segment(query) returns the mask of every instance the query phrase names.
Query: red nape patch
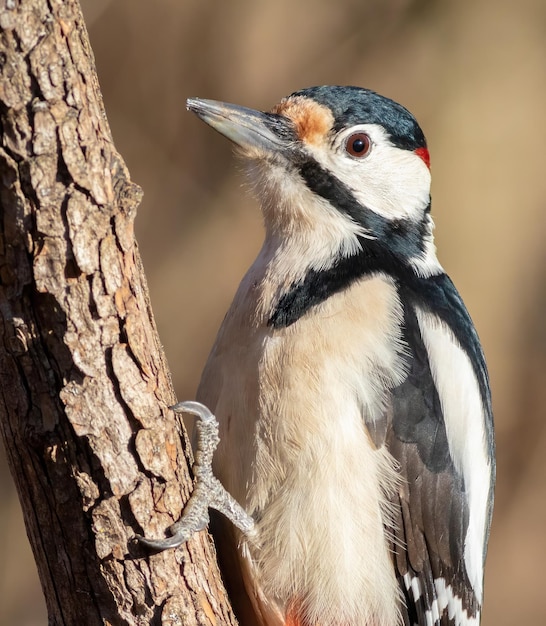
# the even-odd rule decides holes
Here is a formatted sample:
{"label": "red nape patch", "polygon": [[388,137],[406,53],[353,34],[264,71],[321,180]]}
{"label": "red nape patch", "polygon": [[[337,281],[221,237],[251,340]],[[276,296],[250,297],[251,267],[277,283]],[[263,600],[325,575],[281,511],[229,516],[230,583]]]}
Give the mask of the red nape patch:
{"label": "red nape patch", "polygon": [[420,157],[429,169],[430,169],[430,157],[428,149],[424,147],[420,147],[422,148],[417,148],[414,152],[416,155]]}

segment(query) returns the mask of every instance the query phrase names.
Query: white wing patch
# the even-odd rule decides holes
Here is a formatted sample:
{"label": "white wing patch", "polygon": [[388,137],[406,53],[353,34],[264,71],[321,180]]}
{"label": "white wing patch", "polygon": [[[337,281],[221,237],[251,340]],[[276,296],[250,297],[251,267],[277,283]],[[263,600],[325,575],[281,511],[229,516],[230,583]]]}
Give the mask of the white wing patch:
{"label": "white wing patch", "polygon": [[[425,614],[426,626],[434,626],[438,625],[443,614],[447,611],[448,618],[457,626],[479,626],[480,618],[479,611],[476,616],[469,616],[467,612],[463,607],[461,598],[454,594],[451,586],[447,584],[444,578],[439,578],[434,580],[434,584],[437,597],[433,601],[430,609],[426,610]],[[403,576],[404,583],[407,590],[411,595],[416,604],[417,604],[421,597],[421,585],[418,577],[408,573]],[[414,626],[422,626],[418,624]]]}
{"label": "white wing patch", "polygon": [[476,616],[470,617],[462,605],[462,600],[454,594],[450,585],[446,585],[446,581],[442,578],[434,580],[438,599],[438,605],[441,612],[447,609],[449,619],[454,621],[455,624],[462,626],[479,626],[480,618],[479,611]]}
{"label": "white wing patch", "polygon": [[[485,416],[479,385],[469,358],[449,328],[438,318],[417,308],[416,313],[425,346],[429,355],[431,370],[438,392],[444,417],[449,449],[456,470],[463,476],[469,507],[468,531],[465,538],[464,561],[468,577],[478,602],[482,603],[484,543],[487,529],[487,514],[491,469],[486,447]],[[462,624],[478,623],[467,621]]]}

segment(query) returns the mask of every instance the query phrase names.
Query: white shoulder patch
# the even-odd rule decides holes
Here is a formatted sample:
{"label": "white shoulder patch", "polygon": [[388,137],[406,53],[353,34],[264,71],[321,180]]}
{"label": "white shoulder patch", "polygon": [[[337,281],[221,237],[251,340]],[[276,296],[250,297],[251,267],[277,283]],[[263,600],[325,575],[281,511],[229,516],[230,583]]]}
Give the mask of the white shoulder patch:
{"label": "white shoulder patch", "polygon": [[[477,599],[481,605],[482,599],[484,544],[487,528],[487,515],[491,470],[487,452],[485,426],[485,415],[479,386],[470,359],[446,324],[433,315],[417,308],[416,313],[421,332],[429,357],[431,370],[437,389],[444,417],[449,449],[456,470],[463,476],[468,500],[469,512],[468,528],[465,540],[464,560],[467,573]],[[472,623],[466,620],[460,624]]]}

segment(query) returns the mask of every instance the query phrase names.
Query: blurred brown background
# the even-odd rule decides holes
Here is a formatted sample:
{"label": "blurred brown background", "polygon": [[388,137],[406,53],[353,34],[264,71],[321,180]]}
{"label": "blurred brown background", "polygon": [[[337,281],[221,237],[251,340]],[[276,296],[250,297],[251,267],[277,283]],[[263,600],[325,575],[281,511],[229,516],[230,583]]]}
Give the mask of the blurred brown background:
{"label": "blurred brown background", "polygon": [[[156,318],[174,376],[179,399],[191,399],[215,333],[239,280],[262,242],[261,219],[255,202],[246,194],[228,143],[184,110],[188,96],[209,97],[266,109],[297,88],[326,83],[364,85],[403,103],[417,116],[428,137],[433,163],[433,208],[440,259],[458,286],[478,327],[490,367],[496,418],[498,453],[497,499],[486,578],[484,626],[544,623],[542,567],[546,556],[546,327],[543,313],[546,303],[546,170],[546,2],[542,0],[335,0],[233,0],[227,3],[210,0],[88,0],[83,3],[109,118],[117,145],[145,196],[137,220],[137,234],[146,266]],[[0,626],[46,625],[46,614],[16,496],[2,456],[0,466]]]}

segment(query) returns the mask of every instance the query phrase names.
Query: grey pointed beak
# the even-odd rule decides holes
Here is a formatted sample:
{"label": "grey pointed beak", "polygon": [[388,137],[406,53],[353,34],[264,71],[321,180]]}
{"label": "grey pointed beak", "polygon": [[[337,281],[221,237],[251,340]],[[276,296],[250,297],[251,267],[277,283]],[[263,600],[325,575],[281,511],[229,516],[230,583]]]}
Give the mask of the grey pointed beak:
{"label": "grey pointed beak", "polygon": [[237,105],[211,100],[195,98],[189,98],[187,102],[187,109],[193,112],[206,123],[225,136],[247,153],[264,152],[278,152],[284,150],[296,139],[294,130],[288,119],[279,115],[258,111]]}

